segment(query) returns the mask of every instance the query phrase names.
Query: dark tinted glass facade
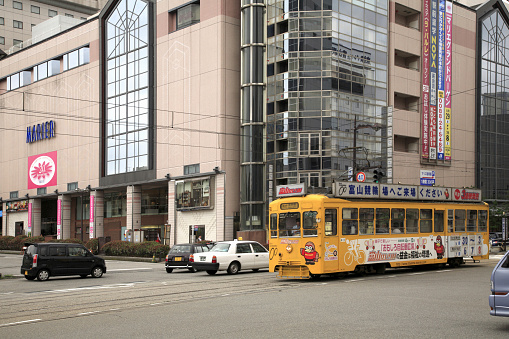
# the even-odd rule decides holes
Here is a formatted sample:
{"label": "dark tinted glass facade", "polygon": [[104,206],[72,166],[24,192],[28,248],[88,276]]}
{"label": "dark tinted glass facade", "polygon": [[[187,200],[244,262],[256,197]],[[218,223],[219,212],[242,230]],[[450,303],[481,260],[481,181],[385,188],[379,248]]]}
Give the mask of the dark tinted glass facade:
{"label": "dark tinted glass facade", "polygon": [[331,188],[333,179],[348,180],[348,167],[353,167],[355,157],[357,170],[371,171],[377,167],[385,168],[386,150],[383,146],[386,120],[384,114],[387,103],[388,1],[342,1],[322,0],[274,1],[267,3],[267,98],[266,102],[268,201],[275,199],[273,191],[277,185],[305,183],[310,187]]}
{"label": "dark tinted glass facade", "polygon": [[509,155],[508,150],[509,138],[509,27],[506,20],[499,10],[494,10],[481,18],[479,23],[480,33],[480,57],[478,61],[480,64],[478,89],[479,97],[478,103],[480,114],[478,124],[478,149],[479,165],[477,169],[477,186],[481,187],[483,199],[490,200],[509,200]]}

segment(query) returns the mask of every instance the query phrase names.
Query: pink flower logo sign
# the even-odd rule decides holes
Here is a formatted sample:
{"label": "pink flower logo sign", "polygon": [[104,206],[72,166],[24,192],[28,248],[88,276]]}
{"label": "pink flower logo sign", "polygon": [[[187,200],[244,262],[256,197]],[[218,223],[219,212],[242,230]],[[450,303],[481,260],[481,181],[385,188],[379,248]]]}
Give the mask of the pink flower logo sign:
{"label": "pink flower logo sign", "polygon": [[28,189],[38,188],[52,186],[57,185],[57,151],[51,152],[34,156],[30,156],[28,159]]}

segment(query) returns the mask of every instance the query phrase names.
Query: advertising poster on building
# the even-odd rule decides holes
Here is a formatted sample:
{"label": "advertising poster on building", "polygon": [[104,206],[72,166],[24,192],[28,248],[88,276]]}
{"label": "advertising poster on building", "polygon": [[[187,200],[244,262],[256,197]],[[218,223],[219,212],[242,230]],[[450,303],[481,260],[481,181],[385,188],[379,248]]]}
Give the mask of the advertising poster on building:
{"label": "advertising poster on building", "polygon": [[53,186],[57,185],[57,151],[47,153],[28,157],[28,189],[32,189]]}
{"label": "advertising poster on building", "polygon": [[429,118],[429,70],[430,62],[429,58],[430,50],[430,19],[429,15],[430,9],[430,0],[423,0],[423,25],[422,29],[423,33],[422,59],[422,98],[423,96],[422,108],[422,157],[427,159],[429,154],[429,132],[428,128]]}
{"label": "advertising poster on building", "polygon": [[431,0],[431,6],[430,17],[431,21],[430,44],[430,99],[429,122],[429,159],[436,160],[436,128],[437,100],[437,79],[438,45],[438,19],[437,15],[438,11],[438,0]]}
{"label": "advertising poster on building", "polygon": [[445,106],[444,87],[445,65],[445,0],[439,0],[438,23],[438,67],[437,71],[438,75],[438,91],[437,114],[437,160],[444,160],[444,122]]}
{"label": "advertising poster on building", "polygon": [[27,236],[29,237],[31,236],[32,226],[32,203],[29,202],[28,205],[28,228],[27,232],[28,232]]}
{"label": "advertising poster on building", "polygon": [[91,239],[95,237],[94,230],[95,210],[95,197],[94,195],[90,195],[90,200],[89,209],[90,207],[89,216],[89,238]]}
{"label": "advertising poster on building", "polygon": [[450,1],[446,2],[445,45],[445,81],[444,85],[445,93],[445,107],[444,136],[444,146],[445,160],[451,160],[451,129],[452,107],[451,99],[452,83],[452,25],[453,5]]}
{"label": "advertising poster on building", "polygon": [[62,200],[58,199],[57,200],[57,239],[62,239],[62,232],[61,228],[62,228],[61,218],[61,214],[62,208],[61,209],[62,204]]}

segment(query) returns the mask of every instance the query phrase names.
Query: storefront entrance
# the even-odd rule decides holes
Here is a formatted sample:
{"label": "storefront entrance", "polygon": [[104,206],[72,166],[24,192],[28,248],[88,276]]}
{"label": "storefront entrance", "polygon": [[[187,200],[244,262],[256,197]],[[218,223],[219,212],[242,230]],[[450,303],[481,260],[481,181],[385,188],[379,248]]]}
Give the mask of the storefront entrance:
{"label": "storefront entrance", "polygon": [[57,200],[42,200],[41,203],[41,236],[53,236],[56,240],[57,230]]}

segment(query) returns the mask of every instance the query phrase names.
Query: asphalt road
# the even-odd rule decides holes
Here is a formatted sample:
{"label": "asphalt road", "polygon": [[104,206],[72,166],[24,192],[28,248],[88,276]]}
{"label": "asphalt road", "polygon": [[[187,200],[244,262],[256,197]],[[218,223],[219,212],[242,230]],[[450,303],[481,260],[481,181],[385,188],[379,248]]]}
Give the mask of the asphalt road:
{"label": "asphalt road", "polygon": [[[423,338],[437,337],[458,338],[500,338],[509,335],[509,319],[490,316],[488,302],[490,273],[499,259],[495,258],[478,263],[469,263],[457,269],[408,269],[388,270],[385,275],[349,276],[341,279],[323,278],[319,280],[278,280],[273,272],[242,272],[234,277],[221,272],[212,277],[203,272],[191,273],[182,270],[167,274],[162,263],[107,261],[108,273],[99,279],[70,277],[52,278],[47,282],[29,281],[22,279],[0,279],[0,338],[52,337],[56,338],[90,336],[135,338],[196,338],[200,337],[227,338]],[[21,257],[0,254],[0,272]]]}

